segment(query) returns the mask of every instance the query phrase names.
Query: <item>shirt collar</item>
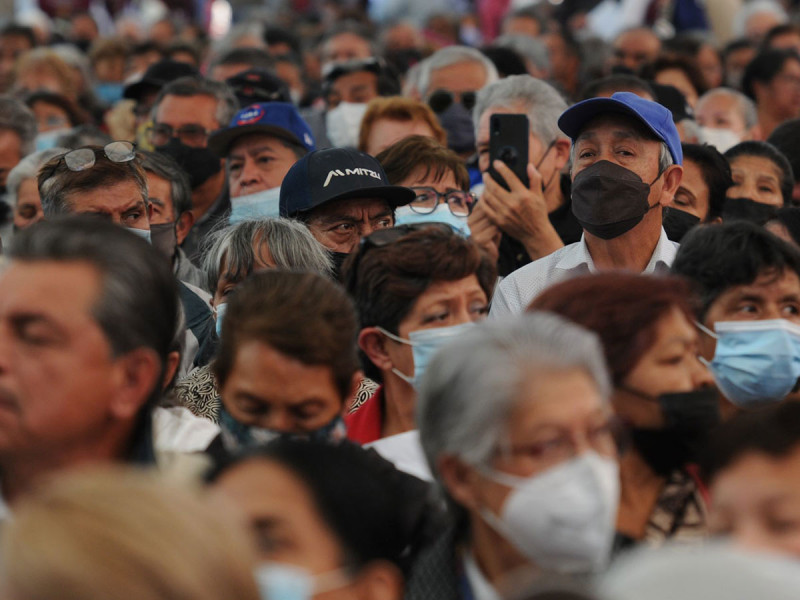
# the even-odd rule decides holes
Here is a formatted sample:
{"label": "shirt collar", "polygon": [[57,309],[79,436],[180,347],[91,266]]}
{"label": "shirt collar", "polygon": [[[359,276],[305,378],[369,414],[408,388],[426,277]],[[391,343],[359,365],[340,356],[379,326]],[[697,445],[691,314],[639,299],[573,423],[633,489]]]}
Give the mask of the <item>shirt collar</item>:
{"label": "shirt collar", "polygon": [[[554,268],[561,270],[572,270],[584,266],[592,273],[597,272],[583,234],[578,242],[561,256]],[[662,226],[659,240],[647,265],[644,272],[648,274],[664,268],[669,268],[674,260],[677,252],[677,244],[670,241]]]}

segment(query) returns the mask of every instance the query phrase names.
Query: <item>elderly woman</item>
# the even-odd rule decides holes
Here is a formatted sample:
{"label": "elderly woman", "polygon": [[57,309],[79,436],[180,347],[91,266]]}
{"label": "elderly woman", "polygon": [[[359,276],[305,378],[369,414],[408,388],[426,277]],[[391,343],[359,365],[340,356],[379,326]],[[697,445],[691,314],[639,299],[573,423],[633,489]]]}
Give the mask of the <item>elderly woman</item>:
{"label": "elderly woman", "polygon": [[785,156],[776,148],[767,142],[757,141],[745,141],[734,146],[723,154],[730,164],[733,183],[727,190],[722,216],[724,220],[743,218],[763,225],[780,208],[791,204],[794,181],[791,165]]}
{"label": "elderly woman", "polygon": [[[270,269],[281,269],[313,272],[330,277],[332,270],[329,255],[310,234],[307,228],[297,222],[286,219],[262,219],[242,222],[219,230],[210,236],[203,266],[207,279],[207,287],[212,293],[212,305],[215,313],[217,333],[221,330],[229,293],[240,283],[252,273]],[[175,386],[176,401],[196,414],[210,418],[216,422],[218,418],[219,396],[216,383],[209,366],[197,368]]]}
{"label": "elderly woman", "polygon": [[345,265],[344,281],[348,291],[356,303],[360,321],[359,343],[364,371],[368,377],[382,385],[370,399],[347,416],[349,438],[362,444],[416,429],[415,414],[418,384],[429,358],[436,349],[486,316],[496,273],[492,263],[475,244],[440,224],[403,225],[373,233],[362,242],[360,250]]}
{"label": "elderly woman", "polygon": [[407,597],[447,599],[503,597],[521,571],[589,572],[604,567],[611,551],[618,498],[618,474],[612,410],[608,402],[610,385],[600,344],[594,335],[554,315],[532,314],[477,325],[434,357],[422,383],[417,412],[422,447],[435,477],[446,492],[456,520],[454,526],[421,556],[410,579]]}
{"label": "elderly woman", "polygon": [[37,181],[38,173],[41,167],[51,159],[68,151],[63,148],[51,148],[28,155],[13,168],[8,174],[6,200],[12,208],[14,230],[23,229],[43,219],[44,217]]}
{"label": "elderly woman", "polygon": [[627,427],[630,435],[631,447],[620,460],[621,498],[617,524],[620,546],[642,541],[657,545],[665,540],[694,541],[706,535],[706,509],[702,486],[689,464],[694,462],[710,431],[720,420],[718,399],[710,373],[698,359],[699,339],[692,310],[687,300],[690,296],[688,285],[682,280],[621,273],[607,273],[576,278],[554,285],[533,301],[530,310],[554,312],[596,333],[602,342],[614,386],[611,400],[616,414]]}

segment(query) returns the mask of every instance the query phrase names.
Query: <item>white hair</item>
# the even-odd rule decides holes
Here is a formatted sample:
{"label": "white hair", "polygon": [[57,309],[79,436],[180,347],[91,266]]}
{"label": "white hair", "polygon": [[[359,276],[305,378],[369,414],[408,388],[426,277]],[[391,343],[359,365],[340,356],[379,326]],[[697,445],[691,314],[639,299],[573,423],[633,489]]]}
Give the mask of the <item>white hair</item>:
{"label": "white hair", "polygon": [[39,171],[43,165],[53,158],[69,151],[67,148],[52,148],[32,153],[21,160],[8,174],[6,185],[6,201],[12,208],[16,207],[19,188],[24,181],[30,179],[37,180]]}
{"label": "white hair", "polygon": [[494,40],[493,45],[498,47],[510,49],[516,52],[538,69],[545,72],[549,73],[551,68],[551,64],[547,48],[540,40],[521,34],[504,34]]}
{"label": "white hair", "polygon": [[738,10],[733,21],[732,30],[735,38],[745,37],[747,24],[751,17],[757,14],[764,13],[770,13],[777,17],[781,22],[788,22],[788,16],[785,10],[779,3],[772,0],[754,0],[745,3],[743,7]]}
{"label": "white hair", "polygon": [[530,130],[544,146],[559,138],[568,138],[559,130],[557,123],[559,117],[568,107],[567,103],[555,88],[546,82],[527,75],[517,75],[507,77],[484,88],[478,93],[473,111],[473,123],[477,134],[481,117],[488,109],[499,107],[509,109],[521,107],[528,116]]}
{"label": "white hair", "polygon": [[467,46],[451,46],[440,49],[423,62],[418,83],[418,90],[423,98],[427,95],[432,72],[456,64],[467,62],[474,62],[483,65],[486,73],[486,81],[484,85],[489,85],[498,80],[497,69],[489,59],[478,50]]}
{"label": "white hair", "polygon": [[697,102],[697,107],[706,100],[718,96],[726,96],[732,98],[736,101],[747,129],[751,128],[758,124],[758,117],[756,105],[752,100],[742,93],[734,89],[723,87],[719,87],[710,90],[701,96]]}
{"label": "white hair", "polygon": [[458,340],[437,353],[424,374],[417,403],[417,420],[422,446],[432,471],[438,475],[436,466],[439,458],[445,455],[456,456],[468,464],[485,465],[507,436],[509,415],[529,382],[551,377],[558,378],[567,370],[581,370],[590,377],[602,398],[607,401],[611,392],[611,384],[599,338],[593,333],[556,315],[540,312],[479,324],[459,336]]}

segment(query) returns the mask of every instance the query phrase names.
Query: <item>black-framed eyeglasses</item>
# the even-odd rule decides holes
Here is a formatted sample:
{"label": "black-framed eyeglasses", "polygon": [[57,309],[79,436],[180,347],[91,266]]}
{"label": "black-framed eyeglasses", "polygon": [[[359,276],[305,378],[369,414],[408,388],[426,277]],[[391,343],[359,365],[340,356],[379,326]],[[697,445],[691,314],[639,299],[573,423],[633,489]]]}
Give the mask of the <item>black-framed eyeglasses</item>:
{"label": "black-framed eyeglasses", "polygon": [[68,169],[74,172],[79,172],[92,168],[96,163],[98,153],[102,152],[109,161],[116,163],[124,163],[132,161],[136,156],[135,147],[133,143],[125,141],[113,141],[106,145],[100,149],[95,149],[87,147],[76,149],[64,154],[63,159]]}
{"label": "black-framed eyeglasses", "polygon": [[355,257],[351,259],[345,283],[346,288],[352,292],[357,275],[359,265],[363,257],[370,249],[385,247],[396,242],[411,233],[427,229],[433,229],[449,235],[457,235],[450,225],[440,222],[424,222],[398,225],[390,228],[379,229],[367,236],[361,238]]}
{"label": "black-framed eyeglasses", "polygon": [[426,186],[410,187],[416,194],[416,199],[407,206],[414,212],[420,214],[432,214],[442,199],[447,205],[453,215],[461,217],[466,217],[470,215],[477,201],[477,196],[469,192],[458,190],[451,190],[442,194],[432,187]]}
{"label": "black-framed eyeglasses", "polygon": [[147,129],[148,140],[155,146],[160,146],[168,144],[172,138],[177,137],[180,141],[189,146],[199,147],[205,145],[210,132],[199,124],[190,124],[184,125],[176,129],[169,125],[164,123],[155,123]]}
{"label": "black-framed eyeglasses", "polygon": [[458,101],[461,105],[468,110],[472,110],[476,103],[477,92],[473,91],[461,92],[459,101],[452,92],[445,90],[436,90],[428,97],[428,104],[435,113],[443,113],[453,102]]}

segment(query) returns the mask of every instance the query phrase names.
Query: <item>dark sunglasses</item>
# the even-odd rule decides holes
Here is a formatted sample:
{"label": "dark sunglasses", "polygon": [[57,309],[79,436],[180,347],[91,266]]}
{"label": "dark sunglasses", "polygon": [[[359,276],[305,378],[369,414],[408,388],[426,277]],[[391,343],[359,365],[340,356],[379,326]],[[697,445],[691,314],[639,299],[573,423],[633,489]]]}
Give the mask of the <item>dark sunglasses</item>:
{"label": "dark sunglasses", "polygon": [[[435,113],[442,113],[456,101],[456,97],[452,92],[445,90],[436,90],[428,97],[428,104]],[[476,103],[476,97],[477,93],[473,91],[461,92],[459,102],[466,110],[472,110]]]}

